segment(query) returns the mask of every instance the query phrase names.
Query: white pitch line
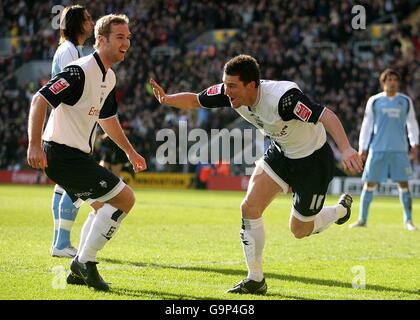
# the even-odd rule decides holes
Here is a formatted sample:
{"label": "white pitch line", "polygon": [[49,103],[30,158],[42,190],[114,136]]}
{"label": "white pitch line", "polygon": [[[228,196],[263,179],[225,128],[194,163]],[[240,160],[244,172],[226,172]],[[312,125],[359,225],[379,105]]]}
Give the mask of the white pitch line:
{"label": "white pitch line", "polygon": [[[110,263],[107,265],[103,265],[99,266],[99,270],[119,270],[140,269],[151,268],[168,269],[166,268],[173,269],[181,269],[186,268],[199,267],[203,266],[204,268],[209,265],[241,265],[245,262],[241,261],[212,261],[210,262],[206,261],[198,262],[186,264],[174,265],[159,265],[151,263],[149,264],[145,263],[144,265],[139,266],[129,262],[120,264]],[[107,264],[107,262],[103,262]]]}

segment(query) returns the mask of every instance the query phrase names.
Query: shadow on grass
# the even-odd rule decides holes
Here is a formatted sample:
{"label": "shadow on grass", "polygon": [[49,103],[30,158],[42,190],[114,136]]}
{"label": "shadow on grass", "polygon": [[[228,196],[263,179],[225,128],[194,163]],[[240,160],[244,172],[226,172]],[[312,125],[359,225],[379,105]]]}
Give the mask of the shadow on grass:
{"label": "shadow on grass", "polygon": [[[245,274],[245,270],[241,270],[217,268],[190,266],[179,266],[162,264],[135,262],[108,258],[104,258],[102,260],[108,263],[130,265],[140,267],[160,269],[172,269],[203,272],[209,272],[230,275],[237,275],[242,278]],[[265,277],[292,282],[300,282],[306,284],[335,287],[348,288],[352,288],[351,283],[334,280],[321,279],[308,277],[271,273],[265,273]],[[367,285],[365,290],[383,291],[410,294],[419,295],[419,290],[407,290],[377,285]],[[305,299],[304,297],[292,296],[284,296],[280,294],[274,294],[277,296],[279,295],[291,299]],[[200,297],[191,296],[191,298],[200,299]],[[175,297],[177,295],[169,294]],[[202,298],[205,299],[212,299],[210,298]]]}
{"label": "shadow on grass", "polygon": [[193,295],[179,294],[154,290],[136,290],[124,288],[120,288],[116,287],[111,289],[110,293],[115,294],[121,296],[129,296],[141,299],[148,298],[152,300],[220,300],[220,298],[212,297],[202,297]]}
{"label": "shadow on grass", "polygon": [[[121,296],[127,296],[134,297],[140,299],[148,298],[152,300],[223,300],[219,297],[213,297],[209,296],[203,297],[194,295],[178,294],[167,292],[151,290],[136,290],[124,288],[112,287],[110,293]],[[274,296],[279,297],[279,296],[285,299],[294,300],[311,300],[304,297],[279,294],[273,294],[267,293],[266,297]],[[250,298],[253,296],[248,296],[246,297]]]}
{"label": "shadow on grass", "polygon": [[[216,301],[222,301],[228,299],[222,299],[219,297],[210,297],[212,296],[202,297],[193,295],[189,295],[177,294],[166,292],[151,290],[137,290],[122,288],[111,288],[110,294],[114,294],[119,296],[126,297],[128,296],[143,300],[147,297],[149,299],[145,301],[168,300],[201,300],[205,301],[209,300]],[[297,296],[291,296],[279,294],[267,294],[266,297],[274,296],[279,297],[290,300],[311,300],[306,298]],[[247,296],[247,298],[252,299],[252,296]],[[244,296],[240,296],[241,298]],[[243,300],[238,301],[244,301]]]}

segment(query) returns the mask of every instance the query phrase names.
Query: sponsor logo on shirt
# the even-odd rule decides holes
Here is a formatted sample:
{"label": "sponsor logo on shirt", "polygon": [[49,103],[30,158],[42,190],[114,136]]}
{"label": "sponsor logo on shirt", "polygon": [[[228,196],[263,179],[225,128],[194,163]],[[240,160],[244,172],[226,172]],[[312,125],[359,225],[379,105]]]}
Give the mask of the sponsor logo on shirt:
{"label": "sponsor logo on shirt", "polygon": [[207,89],[207,95],[209,96],[218,95],[216,94],[221,94],[222,90],[222,85],[224,84],[220,83],[222,84],[218,84],[211,87]]}
{"label": "sponsor logo on shirt", "polygon": [[95,107],[91,107],[88,113],[88,115],[93,116],[99,116],[100,114],[100,109],[96,109]]}
{"label": "sponsor logo on shirt", "polygon": [[280,136],[283,136],[287,134],[286,128],[287,130],[288,126],[286,125],[285,125],[280,132]]}
{"label": "sponsor logo on shirt", "polygon": [[63,78],[61,78],[58,80],[49,87],[49,90],[55,95],[56,95],[71,85]]}
{"label": "sponsor logo on shirt", "polygon": [[383,114],[387,115],[390,118],[400,118],[401,110],[402,109],[394,108],[390,108],[386,109],[383,109],[381,110]]}
{"label": "sponsor logo on shirt", "polygon": [[303,121],[307,122],[309,119],[312,113],[312,110],[306,106],[306,105],[299,101],[296,105],[293,111],[293,112],[297,117]]}

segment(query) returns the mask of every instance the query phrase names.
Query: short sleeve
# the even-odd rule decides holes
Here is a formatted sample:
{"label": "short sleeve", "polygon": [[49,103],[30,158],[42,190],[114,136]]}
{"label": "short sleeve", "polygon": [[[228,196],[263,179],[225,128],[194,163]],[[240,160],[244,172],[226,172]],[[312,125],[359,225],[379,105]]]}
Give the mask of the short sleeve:
{"label": "short sleeve", "polygon": [[317,123],[323,112],[325,108],[318,104],[310,100],[306,95],[302,93],[299,89],[294,88],[289,90],[280,98],[278,106],[278,111],[280,116],[284,121],[288,121],[294,119],[306,122]]}
{"label": "short sleeve", "polygon": [[109,118],[116,115],[117,113],[118,105],[116,100],[115,91],[115,87],[108,95],[102,107],[100,112],[99,119],[104,119]]}
{"label": "short sleeve", "polygon": [[198,94],[198,100],[202,107],[207,108],[212,108],[231,107],[231,105],[229,99],[224,93],[224,85],[225,84],[221,83],[212,86],[204,90]]}
{"label": "short sleeve", "polygon": [[83,93],[85,81],[85,75],[83,69],[78,66],[72,65],[67,67],[61,72],[55,76],[43,87],[38,91],[48,102],[51,106],[55,108],[61,104],[59,103],[64,103],[68,105],[73,106],[78,102],[81,97]]}

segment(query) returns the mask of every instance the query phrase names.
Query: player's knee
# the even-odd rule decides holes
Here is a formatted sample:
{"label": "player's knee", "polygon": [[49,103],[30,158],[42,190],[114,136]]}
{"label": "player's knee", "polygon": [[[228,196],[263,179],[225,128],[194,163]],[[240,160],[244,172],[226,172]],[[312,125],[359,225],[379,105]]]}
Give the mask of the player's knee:
{"label": "player's knee", "polygon": [[250,204],[249,201],[245,200],[243,200],[240,206],[241,213],[243,218],[251,218],[256,219],[262,216],[262,210],[259,209],[258,206]]}
{"label": "player's knee", "polygon": [[133,207],[135,203],[135,196],[133,191],[130,187],[126,185],[122,191],[114,198],[107,202],[109,203],[113,206],[121,210],[126,213],[130,213],[129,212]]}
{"label": "player's knee", "polygon": [[242,217],[246,217],[248,214],[250,210],[250,208],[246,201],[247,200],[243,200],[241,204],[240,205],[240,209],[242,216]]}
{"label": "player's knee", "polygon": [[131,210],[133,207],[135,203],[136,199],[135,200],[135,195],[133,191],[130,187],[126,186],[127,190],[126,200],[125,200],[127,208],[129,208],[127,212]]}
{"label": "player's knee", "polygon": [[301,231],[292,231],[292,233],[296,239],[300,239],[304,238],[308,236],[307,232]]}
{"label": "player's knee", "polygon": [[296,239],[301,239],[305,237],[310,235],[313,229],[313,227],[312,226],[308,224],[292,218],[290,223],[289,226],[290,230]]}
{"label": "player's knee", "polygon": [[291,228],[291,231],[295,238],[297,239],[301,239],[307,237],[309,235],[307,230],[300,228]]}
{"label": "player's knee", "polygon": [[91,204],[90,205],[95,211],[95,212],[97,211],[104,206],[104,203],[96,201]]}

